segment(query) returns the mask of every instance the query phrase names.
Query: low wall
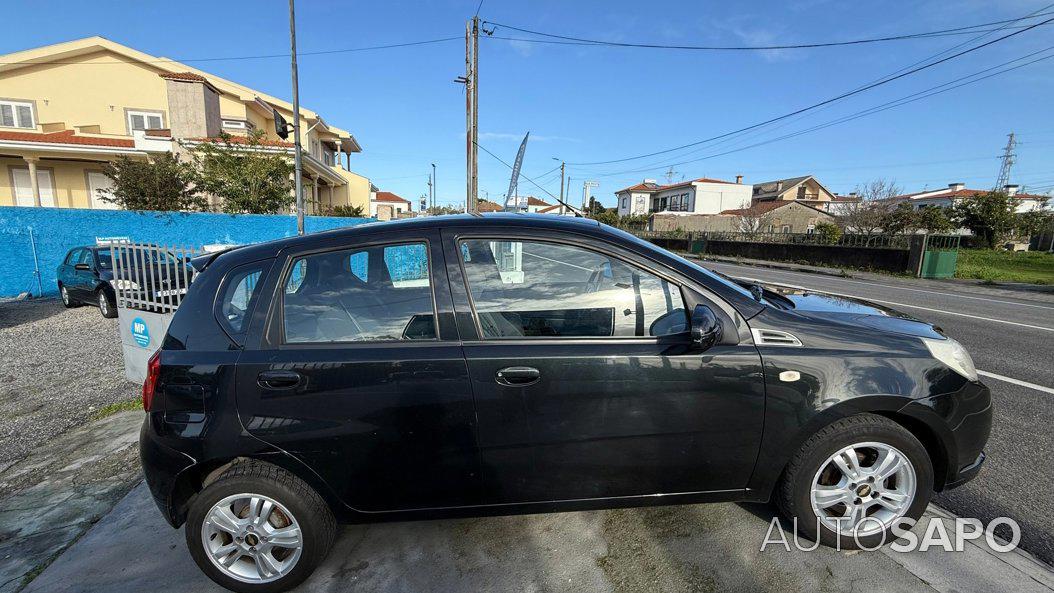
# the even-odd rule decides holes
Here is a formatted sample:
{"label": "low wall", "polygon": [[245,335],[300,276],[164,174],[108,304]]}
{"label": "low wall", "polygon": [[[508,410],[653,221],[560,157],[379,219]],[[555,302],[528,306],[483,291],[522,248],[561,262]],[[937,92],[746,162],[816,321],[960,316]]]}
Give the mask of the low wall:
{"label": "low wall", "polygon": [[703,253],[726,256],[736,256],[745,258],[792,262],[830,266],[841,266],[901,273],[910,271],[909,261],[910,251],[905,249],[796,244],[788,244],[710,240],[703,243]]}
{"label": "low wall", "polygon": [[[56,269],[70,248],[95,244],[98,238],[125,238],[137,242],[200,247],[207,244],[247,244],[294,236],[296,232],[296,217],[288,215],[265,215],[107,210],[2,206],[0,210],[0,261],[4,262],[0,274],[0,297],[11,297],[27,291],[36,296],[41,294],[34,271],[34,250],[40,273],[40,284],[43,294],[57,294]],[[361,224],[374,219],[310,216],[305,218],[305,231],[309,233]]]}

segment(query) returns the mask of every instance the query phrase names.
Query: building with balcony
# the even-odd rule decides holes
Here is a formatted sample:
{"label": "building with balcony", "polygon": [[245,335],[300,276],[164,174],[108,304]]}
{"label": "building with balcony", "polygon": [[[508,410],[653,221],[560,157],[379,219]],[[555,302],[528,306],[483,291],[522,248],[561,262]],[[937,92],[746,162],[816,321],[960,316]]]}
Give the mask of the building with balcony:
{"label": "building with balcony", "polygon": [[823,210],[828,210],[832,201],[835,201],[835,195],[826,188],[811,175],[789,178],[754,184],[751,199],[752,204],[756,204],[774,201],[792,201]]}
{"label": "building with balcony", "polygon": [[[291,103],[177,62],[150,55],[100,37],[91,37],[0,56],[0,205],[85,208],[114,208],[104,199],[112,183],[103,173],[104,164],[120,155],[144,159],[156,153],[185,151],[199,142],[216,142],[224,131],[239,143],[253,130],[263,131],[262,150],[294,157],[293,143],[280,138],[275,132],[275,113],[290,123],[294,122]],[[351,155],[363,150],[350,133],[329,124],[322,116],[302,106],[298,115],[303,153],[303,181],[308,214],[321,214],[338,205],[369,207],[370,183],[367,178],[351,171]]]}
{"label": "building with balcony", "polygon": [[661,212],[683,212],[697,214],[716,214],[724,210],[749,206],[751,199],[751,186],[742,183],[742,176],[738,176],[735,182],[706,178],[700,178],[667,185],[658,185],[655,180],[645,179],[640,183],[615,192],[619,216],[638,215]]}

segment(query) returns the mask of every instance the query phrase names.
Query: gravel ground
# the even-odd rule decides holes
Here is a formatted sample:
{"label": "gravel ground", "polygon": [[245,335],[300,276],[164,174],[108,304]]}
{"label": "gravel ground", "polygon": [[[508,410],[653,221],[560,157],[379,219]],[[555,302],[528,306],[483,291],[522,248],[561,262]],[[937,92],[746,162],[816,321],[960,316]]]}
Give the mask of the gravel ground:
{"label": "gravel ground", "polygon": [[117,319],[103,319],[97,309],[89,306],[65,310],[58,299],[35,299],[0,303],[0,453],[0,472],[24,457],[33,449],[71,428],[87,421],[93,412],[106,405],[138,396],[139,386],[125,379]]}

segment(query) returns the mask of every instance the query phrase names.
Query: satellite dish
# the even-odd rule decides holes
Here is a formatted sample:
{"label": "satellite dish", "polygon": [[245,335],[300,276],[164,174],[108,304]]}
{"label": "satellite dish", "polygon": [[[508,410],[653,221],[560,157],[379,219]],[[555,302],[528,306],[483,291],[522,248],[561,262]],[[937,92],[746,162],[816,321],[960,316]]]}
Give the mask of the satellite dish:
{"label": "satellite dish", "polygon": [[286,120],[277,109],[259,97],[255,97],[255,102],[263,109],[270,112],[275,123],[275,133],[284,140],[288,139],[291,127]]}

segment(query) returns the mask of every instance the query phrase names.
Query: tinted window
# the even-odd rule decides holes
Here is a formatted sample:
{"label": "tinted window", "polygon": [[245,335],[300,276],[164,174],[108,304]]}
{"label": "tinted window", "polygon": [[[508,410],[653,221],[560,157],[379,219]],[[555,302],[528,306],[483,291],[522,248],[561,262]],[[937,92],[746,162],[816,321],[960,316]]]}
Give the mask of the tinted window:
{"label": "tinted window", "polygon": [[682,332],[687,329],[684,303],[679,288],[652,274],[612,257],[577,247],[542,242],[516,241],[466,240],[462,242],[461,250],[469,288],[484,337],[538,337],[659,336]]}
{"label": "tinted window", "polygon": [[434,311],[427,248],[424,243],[411,243],[314,254],[294,260],[291,273],[285,283],[283,312],[286,343],[302,343],[436,339]]}
{"label": "tinted window", "polygon": [[82,250],[78,249],[74,249],[69,252],[66,258],[64,263],[67,265],[72,265],[76,264],[79,260]]}
{"label": "tinted window", "polygon": [[241,333],[247,329],[245,325],[251,311],[251,307],[257,294],[263,269],[262,266],[250,265],[235,272],[227,279],[220,304],[220,312],[228,330],[233,333]]}

